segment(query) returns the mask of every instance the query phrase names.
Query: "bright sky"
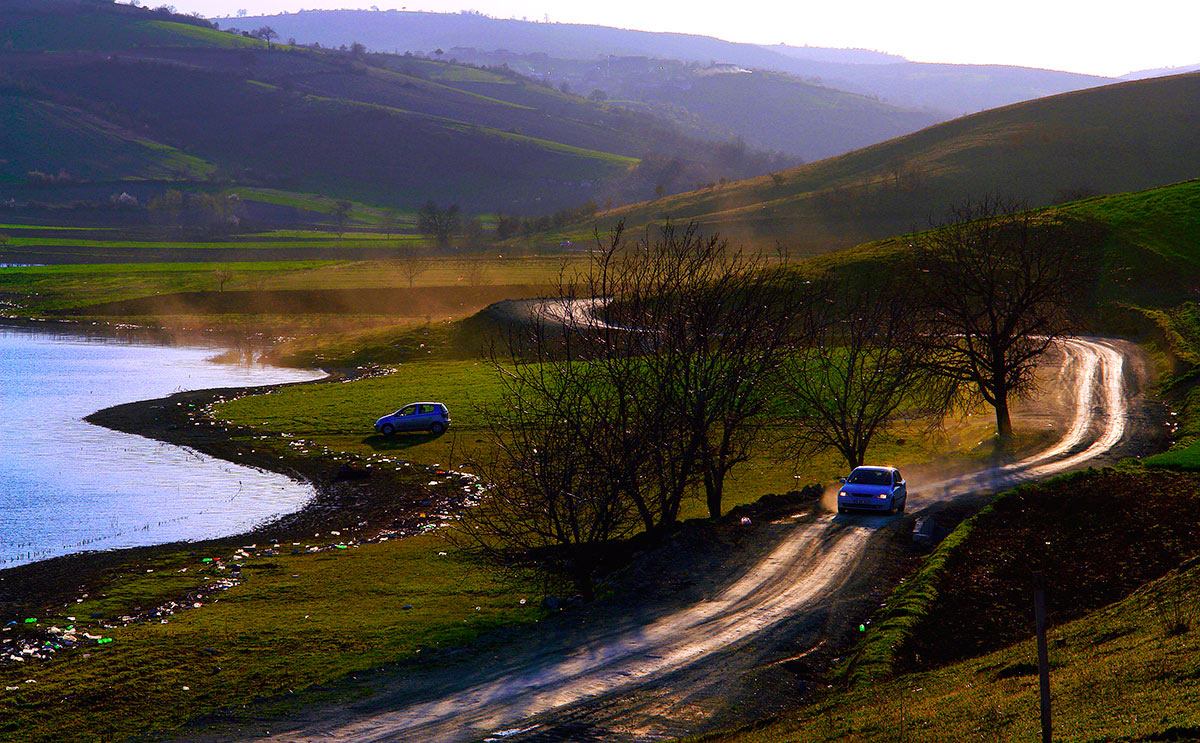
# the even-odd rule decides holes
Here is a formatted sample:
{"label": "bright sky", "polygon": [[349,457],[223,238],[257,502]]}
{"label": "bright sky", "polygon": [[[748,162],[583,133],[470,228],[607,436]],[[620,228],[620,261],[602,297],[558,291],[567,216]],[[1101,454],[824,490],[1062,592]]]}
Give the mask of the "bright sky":
{"label": "bright sky", "polygon": [[673,31],[709,35],[736,41],[836,47],[857,47],[897,53],[917,61],[1012,64],[1117,76],[1133,70],[1200,64],[1200,0],[1004,0],[1000,3],[957,0],[739,0],[735,2],[708,2],[692,0],[610,0],[586,3],[575,0],[332,0],[166,0],[185,12],[197,11],[207,16],[233,15],[241,8],[255,16],[305,8],[370,7],[452,12],[468,7],[496,17],[588,23],[656,31]]}

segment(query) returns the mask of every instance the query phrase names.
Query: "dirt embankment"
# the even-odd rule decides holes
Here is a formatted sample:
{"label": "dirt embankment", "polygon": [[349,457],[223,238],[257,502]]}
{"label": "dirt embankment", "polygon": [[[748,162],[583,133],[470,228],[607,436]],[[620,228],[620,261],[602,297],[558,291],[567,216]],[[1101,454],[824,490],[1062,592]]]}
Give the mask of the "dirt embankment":
{"label": "dirt embankment", "polygon": [[1032,596],[1036,583],[1045,586],[1050,624],[1061,624],[1120,599],[1200,553],[1200,475],[1106,470],[1086,473],[1022,489],[996,502],[993,508],[980,515],[970,536],[949,558],[937,589],[939,596],[902,655],[901,666],[910,669],[931,668],[998,649],[1033,635]]}

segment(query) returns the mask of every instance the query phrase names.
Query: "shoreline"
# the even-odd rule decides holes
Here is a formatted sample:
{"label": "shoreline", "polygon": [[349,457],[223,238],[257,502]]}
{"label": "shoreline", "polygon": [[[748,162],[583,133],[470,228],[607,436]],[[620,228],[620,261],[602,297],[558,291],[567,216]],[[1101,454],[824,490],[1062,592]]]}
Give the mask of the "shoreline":
{"label": "shoreline", "polygon": [[119,404],[85,416],[87,423],[193,450],[231,463],[281,474],[312,486],[315,495],[300,508],[245,531],[206,540],[174,542],[110,550],[86,551],[44,559],[0,570],[0,612],[10,614],[66,600],[129,565],[168,554],[228,551],[254,541],[312,538],[313,533],[339,529],[343,539],[369,540],[385,533],[398,536],[413,534],[440,520],[431,515],[455,507],[460,488],[443,487],[436,490],[426,484],[435,468],[412,464],[400,471],[375,467],[355,454],[328,455],[299,454],[286,446],[270,446],[251,438],[259,434],[251,429],[211,422],[205,411],[213,402],[249,394],[262,394],[285,387],[353,379],[362,373],[335,371],[320,379],[260,386],[206,389],[180,392],[165,397]]}

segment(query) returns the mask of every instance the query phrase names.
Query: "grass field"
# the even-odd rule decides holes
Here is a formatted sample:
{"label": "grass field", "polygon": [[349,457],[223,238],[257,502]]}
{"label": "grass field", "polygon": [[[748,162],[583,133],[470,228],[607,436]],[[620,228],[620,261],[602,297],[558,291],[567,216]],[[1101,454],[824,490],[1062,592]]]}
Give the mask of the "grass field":
{"label": "grass field", "polygon": [[[295,556],[287,544],[278,556],[245,559],[243,584],[200,600],[204,609],[181,611],[164,623],[148,622],[107,630],[93,612],[110,619],[203,589],[205,579],[227,577],[200,559],[213,554],[183,550],[126,566],[84,600],[38,618],[43,625],[72,626],[112,639],[113,643],[63,654],[51,662],[0,665],[3,686],[18,688],[0,693],[0,737],[26,741],[121,740],[167,731],[196,716],[221,711],[235,714],[244,706],[270,698],[285,706],[305,689],[385,664],[461,644],[494,626],[534,621],[539,616],[537,588],[512,579],[502,579],[460,556],[436,536],[422,536]],[[338,537],[327,535],[302,542],[296,549],[338,541]]]}
{"label": "grass field", "polygon": [[[407,288],[409,281],[400,261],[250,261],[231,263],[124,263],[13,267],[0,271],[0,295],[19,307],[21,315],[36,315],[51,311],[84,310],[88,305],[190,291],[219,291],[218,273],[228,271],[231,275],[224,285],[224,291],[253,290],[338,290]],[[472,256],[463,258],[451,257],[429,259],[413,283],[416,288],[436,287],[467,296],[480,286],[492,287],[554,285],[561,270],[571,270],[581,259],[557,257],[526,257]],[[406,317],[420,317],[425,313],[418,310],[405,313]]]}
{"label": "grass field", "polygon": [[[335,450],[363,456],[396,456],[415,462],[470,469],[471,461],[485,461],[493,454],[484,411],[500,401],[503,390],[497,374],[487,362],[477,359],[421,361],[419,349],[411,362],[396,366],[390,375],[348,383],[318,384],[293,387],[267,395],[251,395],[216,406],[215,417],[269,434],[286,434]],[[776,440],[777,430],[765,434],[750,461],[735,470],[727,487],[727,508],[753,501],[767,493],[783,493],[813,482],[825,482],[840,474],[844,466],[833,453],[812,457],[801,464],[786,457]],[[945,451],[962,457],[990,436],[992,423],[985,415],[949,423],[944,434],[932,438],[915,431],[899,431],[892,436],[880,437],[871,454],[879,460],[904,464],[930,461]],[[375,419],[410,402],[424,400],[437,400],[449,406],[454,424],[445,435],[398,434],[390,438],[376,435],[371,427]],[[690,501],[683,518],[706,516],[702,502]],[[428,356],[432,359],[447,352],[431,337]]]}

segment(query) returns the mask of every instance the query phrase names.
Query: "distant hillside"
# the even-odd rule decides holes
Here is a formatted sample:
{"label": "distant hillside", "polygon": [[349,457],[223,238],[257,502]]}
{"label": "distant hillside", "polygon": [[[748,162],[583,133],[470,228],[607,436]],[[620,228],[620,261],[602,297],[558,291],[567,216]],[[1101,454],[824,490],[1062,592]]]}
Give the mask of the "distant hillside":
{"label": "distant hillside", "polygon": [[694,220],[746,240],[770,246],[779,241],[809,253],[823,252],[924,227],[961,199],[992,194],[1021,199],[1035,207],[1082,196],[1143,189],[1197,177],[1200,167],[1200,73],[1119,84],[1015,105],[949,122],[857,152],[764,177],[634,205],[602,215],[601,225],[624,219],[634,226],[661,219]]}
{"label": "distant hillside", "polygon": [[202,20],[121,5],[61,0],[44,4],[0,4],[0,121],[0,200],[106,199],[131,181],[259,186],[346,198],[409,209],[429,199],[459,203],[469,210],[542,214],[594,200],[626,201],[693,187],[699,183],[763,172],[786,163],[746,149],[696,141],[666,119],[568,95],[510,72],[490,72],[448,62],[387,55],[304,49],[215,30]]}
{"label": "distant hillside", "polygon": [[802,47],[779,48],[729,42],[705,36],[637,31],[598,26],[495,19],[472,13],[448,14],[390,11],[343,11],[310,11],[272,16],[218,19],[223,24],[247,29],[269,24],[284,37],[336,46],[357,41],[380,51],[433,51],[438,48],[469,47],[485,51],[505,50],[522,54],[539,53],[558,58],[592,60],[609,55],[654,57],[706,64],[715,62],[783,72],[814,80],[833,88],[873,96],[901,108],[926,108],[941,112],[944,118],[1040,97],[1112,82],[1108,78],[1010,66],[927,64],[899,61],[892,64],[861,64],[879,57],[856,50],[823,50],[820,54]]}
{"label": "distant hillside", "polygon": [[776,45],[762,45],[768,50],[799,59],[822,62],[850,64],[890,64],[908,62],[903,56],[878,51],[862,49],[840,49],[806,46],[794,46],[781,43]]}
{"label": "distant hillside", "polygon": [[848,93],[817,85],[783,73],[748,69],[734,65],[708,65],[645,57],[609,57],[598,60],[559,59],[542,54],[484,51],[456,46],[445,51],[445,56],[473,64],[508,68],[557,87],[608,100],[611,104],[650,112],[668,118],[693,135],[718,140],[738,137],[754,148],[780,152],[809,161],[843,153],[908,133],[940,121],[941,117],[926,111],[901,109],[860,94]]}
{"label": "distant hillside", "polygon": [[1136,80],[1180,74],[1200,71],[1200,64],[1175,67],[1159,68],[1135,71],[1122,76],[1121,80]]}

